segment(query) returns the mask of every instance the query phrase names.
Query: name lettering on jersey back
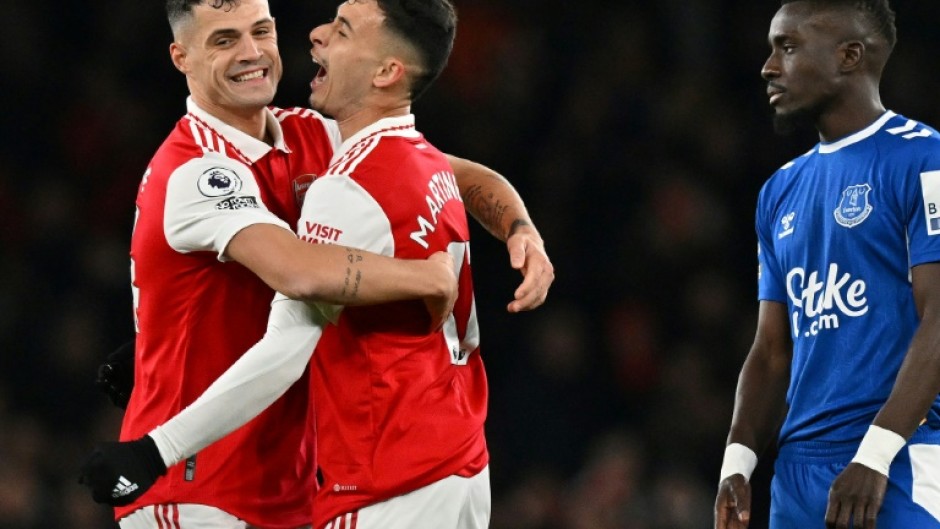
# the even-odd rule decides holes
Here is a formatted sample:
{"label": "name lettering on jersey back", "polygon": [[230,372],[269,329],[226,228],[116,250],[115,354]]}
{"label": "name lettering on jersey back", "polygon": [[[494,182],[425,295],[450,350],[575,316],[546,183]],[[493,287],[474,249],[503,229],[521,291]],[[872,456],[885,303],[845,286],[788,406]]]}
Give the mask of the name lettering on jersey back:
{"label": "name lettering on jersey back", "polygon": [[787,273],[787,288],[788,296],[795,310],[792,315],[792,325],[795,338],[799,336],[800,324],[800,312],[810,320],[804,323],[804,337],[817,336],[821,331],[840,328],[840,316],[856,318],[862,316],[868,312],[867,298],[865,294],[867,286],[863,279],[854,279],[850,273],[841,273],[837,263],[831,263],[828,268],[826,277],[821,280],[819,271],[808,272],[799,266]]}
{"label": "name lettering on jersey back", "polygon": [[305,232],[300,234],[302,241],[316,244],[320,243],[327,244],[336,243],[344,231],[334,227],[308,221],[304,221],[304,228]]}
{"label": "name lettering on jersey back", "polygon": [[462,202],[462,198],[457,184],[455,175],[449,171],[443,171],[433,174],[428,183],[428,194],[424,197],[429,210],[426,215],[419,215],[415,218],[418,229],[410,234],[411,239],[427,250],[429,246],[426,240],[427,235],[435,231],[438,221],[438,217],[447,202],[454,200]]}

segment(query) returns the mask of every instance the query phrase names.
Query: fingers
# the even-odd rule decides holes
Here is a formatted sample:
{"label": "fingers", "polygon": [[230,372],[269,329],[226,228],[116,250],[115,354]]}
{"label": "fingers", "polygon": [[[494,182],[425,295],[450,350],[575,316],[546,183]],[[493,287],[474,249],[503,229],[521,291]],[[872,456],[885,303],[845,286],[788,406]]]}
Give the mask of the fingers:
{"label": "fingers", "polygon": [[749,525],[751,510],[751,489],[749,484],[743,487],[734,489],[736,501],[735,506],[735,512],[737,519],[740,524],[740,527],[745,528]]}
{"label": "fingers", "polygon": [[547,297],[548,291],[554,280],[554,268],[541,245],[524,236],[513,236],[507,242],[512,267],[521,271],[523,275],[523,281],[514,293],[514,300],[507,305],[507,310],[512,313],[532,310],[542,305]]}
{"label": "fingers", "polygon": [[830,498],[826,513],[825,522],[828,529],[847,529],[851,527],[858,529],[876,529],[878,509],[862,501],[847,503],[837,499]]}
{"label": "fingers", "polygon": [[727,478],[720,485],[715,507],[715,529],[746,529],[750,522],[751,491],[749,483],[739,474]]}
{"label": "fingers", "polygon": [[850,507],[842,505],[841,501],[830,498],[826,513],[826,517],[825,519],[827,528],[832,529],[840,528],[841,529],[847,529],[849,521],[852,511]]}
{"label": "fingers", "polygon": [[876,523],[877,511],[873,512],[873,509],[868,504],[860,502],[856,504],[853,512],[854,526],[860,529],[875,529]]}
{"label": "fingers", "polygon": [[547,286],[544,285],[545,280],[535,273],[531,272],[524,276],[523,281],[514,293],[514,300],[508,304],[507,309],[511,314],[534,309],[544,303],[547,293]]}
{"label": "fingers", "polygon": [[[826,526],[830,529],[847,529],[854,513],[861,512],[855,520],[860,520],[864,519],[864,504],[852,502],[845,502],[838,497],[830,493],[825,519]],[[856,529],[861,529],[861,524],[855,524]]]}
{"label": "fingers", "polygon": [[732,487],[732,496],[734,500],[734,509],[737,520],[741,523],[741,527],[747,527],[750,519],[751,491],[749,484],[744,486],[736,486]]}
{"label": "fingers", "polygon": [[511,266],[513,269],[520,270],[525,266],[527,242],[529,241],[522,237],[510,237],[507,241],[507,245],[509,253]]}

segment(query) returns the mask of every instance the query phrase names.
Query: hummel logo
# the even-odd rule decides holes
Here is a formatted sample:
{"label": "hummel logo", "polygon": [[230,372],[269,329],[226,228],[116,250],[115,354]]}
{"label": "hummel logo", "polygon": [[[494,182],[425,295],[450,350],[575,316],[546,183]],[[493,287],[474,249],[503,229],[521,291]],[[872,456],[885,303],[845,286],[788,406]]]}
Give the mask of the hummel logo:
{"label": "hummel logo", "polygon": [[792,234],[794,231],[793,221],[797,212],[791,212],[781,218],[781,223],[783,227],[782,231],[777,234],[779,240],[787,236]]}
{"label": "hummel logo", "polygon": [[126,477],[120,476],[116,485],[111,494],[112,498],[117,498],[125,496],[133,492],[139,488],[138,484],[130,482]]}

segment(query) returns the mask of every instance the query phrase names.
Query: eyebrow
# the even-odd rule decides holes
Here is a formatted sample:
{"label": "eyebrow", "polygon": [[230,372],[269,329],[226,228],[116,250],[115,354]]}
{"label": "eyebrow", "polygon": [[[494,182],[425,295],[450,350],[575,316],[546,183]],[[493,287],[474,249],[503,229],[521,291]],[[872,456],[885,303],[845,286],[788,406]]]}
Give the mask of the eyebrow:
{"label": "eyebrow", "polygon": [[[208,36],[207,40],[211,40],[216,37],[221,36],[227,36],[236,35],[240,33],[240,31],[236,29],[232,28],[222,28],[214,31]],[[252,28],[253,28],[274,22],[273,18],[266,17],[259,20],[252,24]]]}
{"label": "eyebrow", "polygon": [[336,20],[341,24],[346,26],[350,31],[355,32],[355,31],[347,18],[343,17],[344,16],[337,15]]}

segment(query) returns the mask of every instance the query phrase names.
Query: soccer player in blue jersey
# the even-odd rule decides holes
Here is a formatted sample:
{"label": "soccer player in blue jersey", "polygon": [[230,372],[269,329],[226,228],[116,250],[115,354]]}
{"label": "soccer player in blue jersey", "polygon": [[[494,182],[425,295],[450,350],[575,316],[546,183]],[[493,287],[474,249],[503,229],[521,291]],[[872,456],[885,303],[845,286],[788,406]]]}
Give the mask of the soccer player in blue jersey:
{"label": "soccer player in blue jersey", "polygon": [[910,529],[940,528],[940,205],[940,136],[933,128],[884,109],[879,92],[880,77],[896,40],[894,15],[886,0],[784,0],[769,27],[771,53],[762,70],[778,131],[809,123],[819,132],[820,144],[782,167],[763,185],[755,217],[759,246],[759,314],[755,338],[740,375],[715,508],[716,529],[744,528],[750,522],[751,492],[748,480],[760,453],[779,429],[779,450],[771,491],[771,529],[849,528]]}

